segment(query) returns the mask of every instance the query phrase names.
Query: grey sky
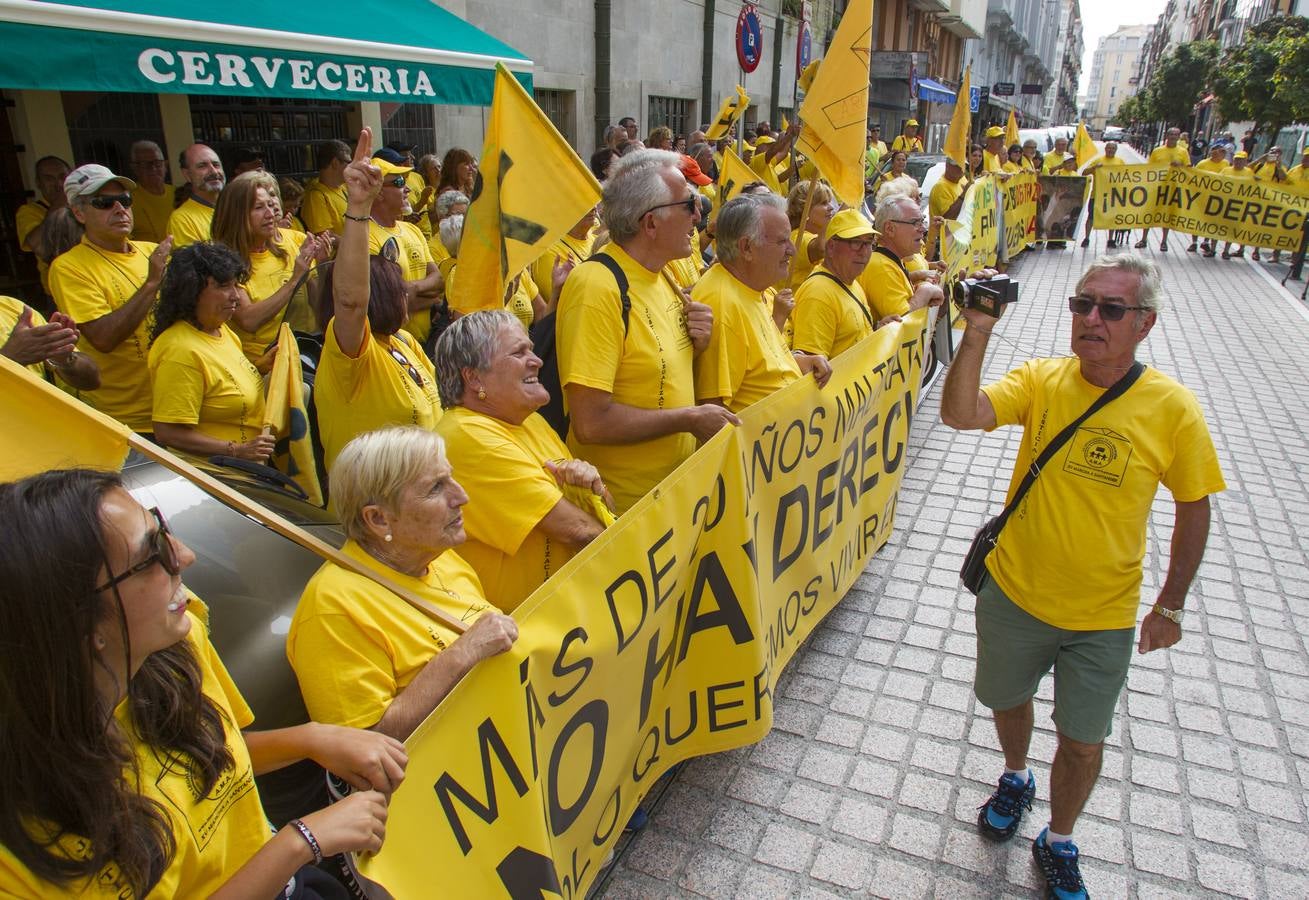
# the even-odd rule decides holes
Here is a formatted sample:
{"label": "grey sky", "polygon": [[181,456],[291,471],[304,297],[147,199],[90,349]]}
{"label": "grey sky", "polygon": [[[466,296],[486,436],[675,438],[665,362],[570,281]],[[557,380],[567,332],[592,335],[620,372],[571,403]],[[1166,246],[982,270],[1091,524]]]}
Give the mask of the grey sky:
{"label": "grey sky", "polygon": [[1087,89],[1093,54],[1100,39],[1112,33],[1123,25],[1154,24],[1166,5],[1166,0],[1081,0],[1079,5],[1083,24],[1083,37],[1085,46],[1079,94],[1084,95]]}

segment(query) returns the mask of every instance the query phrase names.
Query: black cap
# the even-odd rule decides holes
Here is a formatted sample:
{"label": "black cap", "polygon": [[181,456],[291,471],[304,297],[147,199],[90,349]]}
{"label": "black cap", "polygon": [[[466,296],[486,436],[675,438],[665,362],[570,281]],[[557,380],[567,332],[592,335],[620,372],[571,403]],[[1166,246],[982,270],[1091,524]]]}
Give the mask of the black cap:
{"label": "black cap", "polygon": [[377,159],[381,159],[393,165],[400,166],[405,166],[405,161],[404,156],[388,144],[374,153],[372,158]]}

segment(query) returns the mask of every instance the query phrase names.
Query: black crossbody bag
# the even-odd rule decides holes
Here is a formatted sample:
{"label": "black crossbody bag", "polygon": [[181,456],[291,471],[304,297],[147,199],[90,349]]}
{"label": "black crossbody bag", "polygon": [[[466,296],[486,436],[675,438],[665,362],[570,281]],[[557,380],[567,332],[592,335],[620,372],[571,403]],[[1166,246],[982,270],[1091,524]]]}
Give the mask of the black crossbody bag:
{"label": "black crossbody bag", "polygon": [[960,571],[960,577],[965,587],[975,596],[979,593],[986,573],[985,560],[994,547],[1005,524],[1043,469],[1086,420],[1109,403],[1120,397],[1134,384],[1145,369],[1144,364],[1138,361],[1111,387],[1091,404],[1083,414],[1059,432],[1029,469],[1013,497],[1000,514],[987,522],[976,533]]}

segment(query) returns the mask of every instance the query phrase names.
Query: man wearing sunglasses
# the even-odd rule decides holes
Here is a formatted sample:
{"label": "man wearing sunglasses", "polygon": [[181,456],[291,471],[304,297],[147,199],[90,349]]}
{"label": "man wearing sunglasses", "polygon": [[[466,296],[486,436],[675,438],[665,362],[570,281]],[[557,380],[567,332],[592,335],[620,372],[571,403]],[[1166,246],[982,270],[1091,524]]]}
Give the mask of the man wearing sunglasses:
{"label": "man wearing sunglasses", "polygon": [[426,238],[417,226],[405,219],[412,213],[410,190],[407,177],[412,171],[398,151],[385,146],[373,155],[372,163],[382,172],[382,188],[371,208],[369,227],[369,253],[374,256],[380,253],[389,240],[393,240],[398,251],[395,261],[400,265],[406,285],[409,317],[404,326],[421,344],[427,341],[431,328],[431,307],[440,299],[443,281]]}
{"label": "man wearing sunglasses", "polygon": [[[1202,410],[1190,391],[1150,366],[1126,389],[1086,419],[1045,464],[1002,529],[986,561],[987,574],[977,595],[975,695],[992,710],[1005,763],[996,793],[982,806],[977,823],[983,835],[999,842],[1013,837],[1037,790],[1027,759],[1034,718],[1032,699],[1044,674],[1054,670],[1053,720],[1059,740],[1050,775],[1050,820],[1034,841],[1033,852],[1056,898],[1087,897],[1071,833],[1100,772],[1103,748],[1135,645],[1139,654],[1170,646],[1181,640],[1182,609],[1188,588],[1201,560],[1209,528],[1210,496],[1225,487]],[[1025,428],[1009,489],[1010,498],[1043,449],[1134,367],[1136,349],[1156,324],[1162,292],[1158,267],[1135,253],[1098,258],[1083,274],[1069,303],[1073,357],[1030,360],[998,381],[978,389],[985,348],[998,320],[974,309],[963,310],[968,326],[944,384],[942,422],[955,429],[991,429],[1010,424]],[[1135,639],[1147,524],[1159,483],[1168,487],[1176,504],[1167,576]]]}
{"label": "man wearing sunglasses", "polygon": [[141,434],[151,433],[152,397],[147,361],[149,338],[147,324],[172,244],[170,237],[159,244],[129,239],[134,223],[132,210],[135,182],[94,163],[72,171],[63,184],[71,212],[86,230],[80,243],[55,259],[50,268],[50,285],[58,310],[74,321],[79,333],[78,348],[98,365],[102,380],[98,390],[81,392],[80,398]]}

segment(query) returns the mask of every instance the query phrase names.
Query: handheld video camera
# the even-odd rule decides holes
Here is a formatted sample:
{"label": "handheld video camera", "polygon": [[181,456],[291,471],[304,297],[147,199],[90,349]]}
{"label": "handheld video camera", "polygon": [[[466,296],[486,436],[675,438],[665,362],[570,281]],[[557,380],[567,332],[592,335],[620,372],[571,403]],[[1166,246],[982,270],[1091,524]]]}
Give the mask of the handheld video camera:
{"label": "handheld video camera", "polygon": [[1018,300],[1018,282],[1012,279],[1006,274],[999,274],[987,279],[964,279],[955,285],[955,302],[962,307],[977,310],[995,318],[999,318],[1005,305]]}

